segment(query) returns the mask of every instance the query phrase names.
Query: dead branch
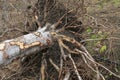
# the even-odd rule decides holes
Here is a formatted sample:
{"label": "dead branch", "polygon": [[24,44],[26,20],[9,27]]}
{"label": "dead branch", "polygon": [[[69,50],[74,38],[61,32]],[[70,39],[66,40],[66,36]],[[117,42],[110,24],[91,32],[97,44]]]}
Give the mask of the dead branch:
{"label": "dead branch", "polygon": [[[76,67],[75,62],[72,57],[71,54],[75,54],[77,55],[81,54],[84,61],[87,66],[96,73],[97,80],[99,80],[101,77],[104,80],[105,80],[104,76],[101,74],[98,68],[98,67],[102,67],[103,68],[113,75],[119,78],[120,78],[120,76],[114,73],[102,65],[96,62],[94,59],[84,46],[79,42],[75,40],[75,39],[68,36],[63,35],[59,33],[59,30],[54,30],[54,27],[57,25],[45,24],[47,25],[42,28],[40,28],[35,32],[25,35],[22,36],[14,39],[6,40],[1,43],[0,44],[0,65],[4,64],[8,64],[9,63],[15,59],[25,56],[29,55],[30,54],[35,53],[52,45],[53,42],[54,44],[54,40],[55,38],[58,42],[60,48],[61,54],[61,58],[60,67],[59,69],[58,65],[54,64],[54,63],[51,58],[50,61],[50,62],[59,73],[59,79],[62,74],[63,63],[63,59],[66,60],[66,57],[69,57],[72,62],[74,68],[74,72],[75,72],[79,80],[82,80],[82,77],[80,75],[78,70],[77,69],[77,65]],[[63,43],[63,39],[64,40],[71,43],[76,47],[75,49],[71,50],[67,45]],[[41,68],[41,75],[43,80],[45,79],[45,74],[44,69],[45,71],[45,65],[43,64]],[[70,72],[69,72],[65,74],[64,80],[65,80],[69,79],[70,76]],[[65,54],[64,51],[65,48],[69,53],[70,54]],[[90,65],[92,62],[92,66]],[[77,49],[77,48],[78,47],[80,48]]]}
{"label": "dead branch", "polygon": [[69,80],[70,76],[71,72],[70,74],[70,71],[68,71],[65,76],[63,80]]}
{"label": "dead branch", "polygon": [[78,71],[74,61],[69,53],[69,58],[71,59],[74,69],[75,72],[79,80],[83,80]]}
{"label": "dead branch", "polygon": [[59,68],[53,61],[52,59],[49,59],[50,62],[57,71],[59,72],[60,69]]}
{"label": "dead branch", "polygon": [[8,64],[9,63],[15,59],[17,59],[17,58],[25,56],[30,54],[33,53],[37,52],[47,47],[52,44],[52,38],[50,32],[51,31],[46,31],[46,30],[48,26],[49,25],[44,26],[46,27],[40,28],[35,32],[25,35],[22,36],[14,39],[6,40],[1,43],[0,44],[0,65],[4,64]]}

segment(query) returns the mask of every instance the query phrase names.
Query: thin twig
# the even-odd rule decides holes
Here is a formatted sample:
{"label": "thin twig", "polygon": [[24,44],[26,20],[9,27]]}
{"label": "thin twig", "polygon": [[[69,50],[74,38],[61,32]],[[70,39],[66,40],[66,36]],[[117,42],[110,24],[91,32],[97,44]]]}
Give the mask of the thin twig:
{"label": "thin twig", "polygon": [[64,59],[65,60],[66,60],[66,56],[64,52],[61,39],[58,39],[58,41],[60,49],[62,56]]}
{"label": "thin twig", "polygon": [[73,11],[74,10],[71,10],[69,11],[62,16],[57,22],[58,23],[53,24],[56,25],[54,27],[54,31],[61,22],[64,17],[69,13]]}
{"label": "thin twig", "polygon": [[69,80],[71,72],[70,74],[70,71],[66,71],[68,72],[66,73],[64,79],[62,80]]}
{"label": "thin twig", "polygon": [[68,55],[68,56],[71,60],[76,74],[79,80],[83,80],[78,71],[74,61],[71,56],[71,54]]}
{"label": "thin twig", "polygon": [[9,29],[7,28],[0,36],[1,37],[3,37],[6,33],[11,31],[16,30],[23,33],[25,31],[20,30],[22,29],[17,28]]}
{"label": "thin twig", "polygon": [[[119,78],[120,78],[120,75],[118,75],[111,71],[107,68],[104,66],[98,63],[86,55],[86,53],[83,53],[88,60],[89,60],[94,63],[103,68],[113,75]],[[81,53],[82,53],[82,52],[77,49],[76,50]]]}
{"label": "thin twig", "polygon": [[60,64],[59,75],[59,80],[61,80],[61,77],[63,69],[63,62],[62,55],[61,53],[60,60]]}
{"label": "thin twig", "polygon": [[44,59],[42,62],[40,72],[41,70],[41,80],[45,80],[45,70]]}
{"label": "thin twig", "polygon": [[54,63],[52,59],[49,59],[50,62],[57,71],[59,72],[60,68]]}
{"label": "thin twig", "polygon": [[[96,74],[101,76],[103,80],[105,80],[104,76],[97,70],[96,70],[91,66],[90,66],[84,56],[83,54],[82,57],[84,61],[90,69],[96,73],[98,73]],[[100,77],[99,76],[99,78],[100,78]],[[99,79],[98,78],[98,80],[99,80]]]}

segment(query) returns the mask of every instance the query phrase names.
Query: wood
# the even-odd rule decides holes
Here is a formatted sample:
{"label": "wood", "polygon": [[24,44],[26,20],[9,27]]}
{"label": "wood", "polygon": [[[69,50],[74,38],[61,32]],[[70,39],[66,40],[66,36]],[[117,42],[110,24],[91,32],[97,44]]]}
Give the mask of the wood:
{"label": "wood", "polygon": [[22,36],[14,39],[6,40],[0,43],[0,65],[1,65],[5,64],[4,65],[9,63],[15,59],[21,57],[28,55],[32,53],[38,52],[39,51],[51,45],[52,43],[52,38],[50,32],[51,31],[46,31],[46,30],[48,26],[46,25],[45,27],[41,28],[40,28],[35,32],[25,35]]}

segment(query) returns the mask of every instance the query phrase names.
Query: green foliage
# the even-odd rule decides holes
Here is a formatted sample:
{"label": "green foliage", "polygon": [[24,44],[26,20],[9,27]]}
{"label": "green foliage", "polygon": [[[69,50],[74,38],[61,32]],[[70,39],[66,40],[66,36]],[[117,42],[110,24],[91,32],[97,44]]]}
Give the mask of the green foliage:
{"label": "green foliage", "polygon": [[91,33],[92,31],[91,27],[88,27],[86,31],[87,33]]}
{"label": "green foliage", "polygon": [[93,34],[92,34],[90,38],[92,39],[96,39],[98,36],[99,35]]}
{"label": "green foliage", "polygon": [[102,53],[106,51],[107,47],[106,45],[103,45],[100,50],[100,53]]}
{"label": "green foliage", "polygon": [[112,0],[112,3],[115,5],[113,6],[117,6],[116,7],[120,5],[120,0]]}
{"label": "green foliage", "polygon": [[94,53],[94,50],[92,49],[97,49],[98,51],[98,53],[102,53],[106,51],[107,47],[108,46],[104,43],[104,39],[108,38],[107,37],[107,33],[101,31],[95,32],[93,31],[95,30],[90,27],[88,27],[85,32],[86,36],[87,34],[87,39],[91,39],[87,41],[88,50],[92,53]]}
{"label": "green foliage", "polygon": [[99,10],[101,10],[107,6],[111,6],[116,7],[120,6],[120,0],[100,0],[102,1],[98,1],[97,5],[99,8]]}

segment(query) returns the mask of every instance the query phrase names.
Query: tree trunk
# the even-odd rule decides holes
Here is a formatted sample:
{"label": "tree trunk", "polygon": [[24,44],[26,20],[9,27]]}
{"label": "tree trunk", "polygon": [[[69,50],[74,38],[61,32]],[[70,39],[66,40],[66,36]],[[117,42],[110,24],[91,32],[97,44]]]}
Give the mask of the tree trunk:
{"label": "tree trunk", "polygon": [[13,60],[17,58],[25,56],[30,54],[33,53],[37,52],[47,47],[52,44],[52,39],[51,35],[49,31],[46,31],[47,27],[48,26],[44,26],[46,27],[40,28],[35,32],[25,35],[22,36],[14,39],[6,40],[1,43],[0,44],[0,65],[7,64],[11,62]]}

